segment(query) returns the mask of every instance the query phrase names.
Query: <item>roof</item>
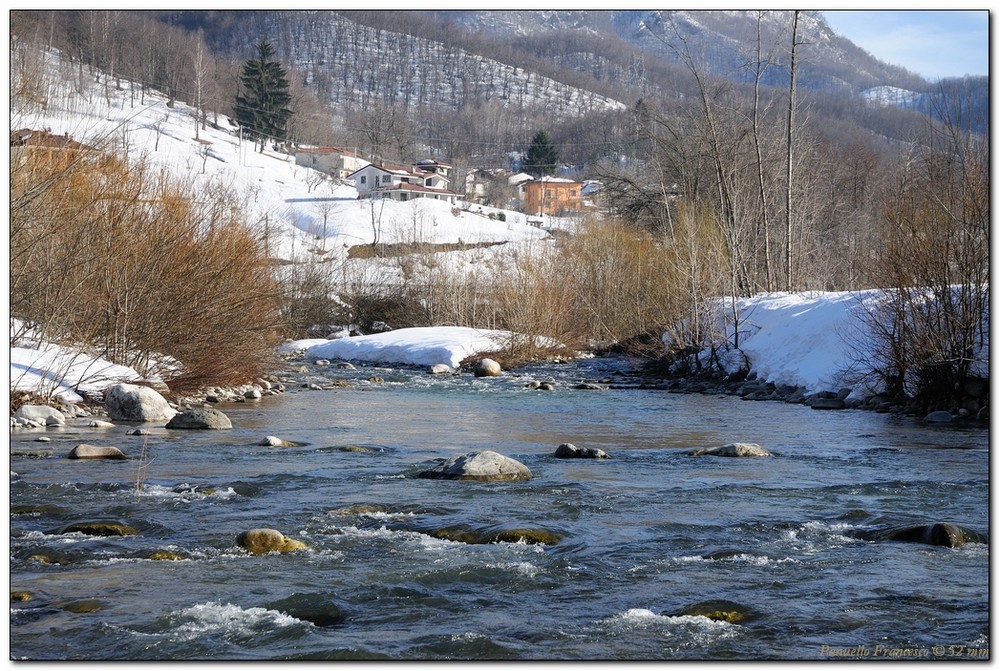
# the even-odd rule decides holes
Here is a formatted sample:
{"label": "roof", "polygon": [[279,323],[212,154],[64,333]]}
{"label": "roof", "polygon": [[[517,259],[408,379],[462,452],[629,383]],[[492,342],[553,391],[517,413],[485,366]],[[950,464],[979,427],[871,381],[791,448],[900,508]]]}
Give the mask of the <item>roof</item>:
{"label": "roof", "polygon": [[444,168],[451,168],[452,166],[436,160],[432,159],[424,159],[418,162],[414,165],[421,166],[432,166]]}

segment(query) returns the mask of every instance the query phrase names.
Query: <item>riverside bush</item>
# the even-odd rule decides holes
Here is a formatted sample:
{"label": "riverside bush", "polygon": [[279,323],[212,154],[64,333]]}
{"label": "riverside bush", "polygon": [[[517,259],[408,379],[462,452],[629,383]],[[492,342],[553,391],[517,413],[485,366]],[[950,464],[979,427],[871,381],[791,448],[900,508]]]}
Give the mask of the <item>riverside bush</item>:
{"label": "riverside bush", "polygon": [[[277,335],[277,295],[262,237],[246,219],[239,195],[221,187],[196,188],[150,166],[145,160],[131,160],[114,151],[20,147],[12,155],[11,186],[11,314],[34,327],[43,339],[70,344],[136,370],[143,376],[161,375],[177,392],[207,383],[226,384],[250,380],[263,372]],[[163,360],[175,362],[168,371],[159,366]]]}

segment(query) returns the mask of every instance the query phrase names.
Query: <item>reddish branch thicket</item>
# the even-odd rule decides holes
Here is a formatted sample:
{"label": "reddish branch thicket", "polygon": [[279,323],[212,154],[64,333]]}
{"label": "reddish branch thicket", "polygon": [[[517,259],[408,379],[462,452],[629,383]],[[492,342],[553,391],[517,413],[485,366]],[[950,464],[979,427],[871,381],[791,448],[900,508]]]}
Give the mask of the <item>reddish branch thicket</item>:
{"label": "reddish branch thicket", "polygon": [[[134,367],[141,374],[163,373],[176,392],[203,384],[243,381],[261,373],[276,337],[277,293],[261,238],[247,221],[233,194],[221,189],[198,191],[144,162],[93,149],[42,151],[26,146],[12,150],[11,193],[11,313],[51,340],[81,346],[116,363]],[[182,362],[178,370],[162,370],[163,356]]]}

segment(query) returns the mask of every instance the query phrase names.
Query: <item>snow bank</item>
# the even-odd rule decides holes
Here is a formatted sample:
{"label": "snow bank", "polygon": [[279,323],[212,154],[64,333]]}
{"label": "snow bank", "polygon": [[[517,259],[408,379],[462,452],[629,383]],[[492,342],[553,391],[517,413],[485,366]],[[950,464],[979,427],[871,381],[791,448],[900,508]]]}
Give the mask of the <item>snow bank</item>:
{"label": "snow bank", "polygon": [[[886,294],[881,289],[851,292],[766,293],[736,300],[738,323],[738,352],[744,356],[733,356],[733,350],[720,358],[727,373],[734,373],[748,363],[750,373],[767,382],[805,388],[805,393],[851,389],[853,398],[881,391],[878,380],[871,376],[868,369],[875,346],[867,320],[869,314],[877,304],[886,300]],[[720,301],[718,319],[729,343],[736,343],[729,298]],[[973,374],[988,375],[989,356],[988,343],[984,343],[971,368]],[[707,358],[708,349],[700,355]],[[983,317],[988,325],[988,314]]]}
{"label": "snow bank", "polygon": [[52,396],[68,403],[75,403],[83,400],[81,393],[101,393],[110,386],[120,382],[132,382],[143,378],[131,368],[114,364],[103,359],[88,356],[64,347],[46,345],[38,349],[15,347],[10,348],[10,377],[11,391],[32,391],[44,394],[51,392]]}
{"label": "snow bank", "polygon": [[[437,364],[444,364],[456,368],[469,356],[502,348],[514,336],[510,332],[499,330],[485,330],[463,327],[426,327],[422,328],[406,328],[377,334],[336,339],[315,344],[310,340],[304,356],[309,359],[332,359],[431,366]],[[301,341],[288,345],[294,349],[299,348]]]}
{"label": "snow bank", "polygon": [[[807,393],[853,388],[861,379],[857,369],[860,352],[868,350],[867,331],[864,327],[865,302],[878,299],[881,293],[869,292],[766,293],[736,301],[741,319],[739,326],[739,347],[746,356],[756,378],[777,384],[805,387]],[[728,340],[734,343],[732,324],[727,329]]]}

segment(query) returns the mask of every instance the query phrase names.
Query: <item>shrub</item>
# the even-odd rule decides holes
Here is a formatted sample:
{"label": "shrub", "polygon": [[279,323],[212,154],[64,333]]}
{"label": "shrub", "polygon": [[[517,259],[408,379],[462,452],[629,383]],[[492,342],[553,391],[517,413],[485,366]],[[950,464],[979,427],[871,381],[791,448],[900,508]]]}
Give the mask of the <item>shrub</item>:
{"label": "shrub", "polygon": [[[162,374],[177,392],[207,383],[233,383],[250,379],[262,373],[277,336],[277,295],[260,234],[244,218],[239,195],[219,187],[196,190],[152,167],[144,160],[130,160],[113,152],[89,151],[47,153],[23,148],[13,158],[16,169],[11,170],[11,313],[37,326],[45,339],[88,349],[115,363],[133,367],[142,375]],[[180,368],[166,372],[156,366],[165,358],[180,362]]]}

